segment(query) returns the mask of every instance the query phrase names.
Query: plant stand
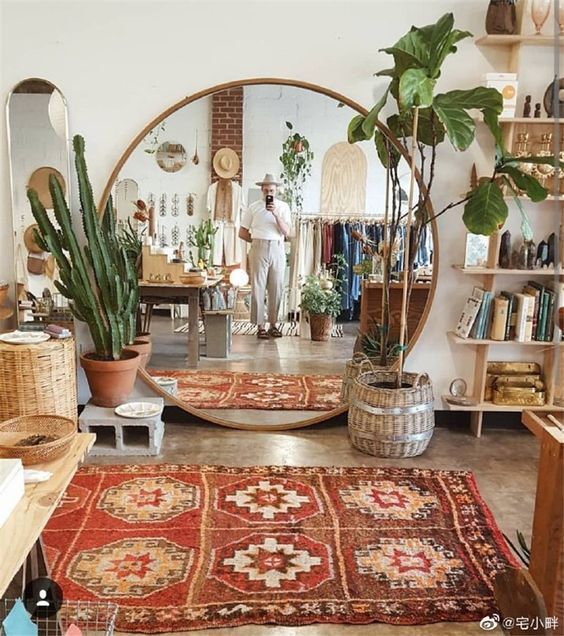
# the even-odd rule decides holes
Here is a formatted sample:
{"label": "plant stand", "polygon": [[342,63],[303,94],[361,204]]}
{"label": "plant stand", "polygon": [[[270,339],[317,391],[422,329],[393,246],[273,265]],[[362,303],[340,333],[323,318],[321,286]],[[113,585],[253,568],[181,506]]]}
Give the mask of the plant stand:
{"label": "plant stand", "polygon": [[231,310],[220,310],[216,311],[206,311],[204,317],[206,344],[206,356],[209,358],[227,358],[231,352],[232,340],[232,317],[234,312]]}
{"label": "plant stand", "polygon": [[[91,456],[154,456],[160,453],[164,432],[164,423],[161,419],[164,402],[163,398],[143,398],[143,401],[158,404],[162,408],[156,416],[140,419],[129,419],[116,415],[113,409],[100,407],[88,403],[79,417],[79,428],[83,433],[96,433],[96,441],[91,452]],[[133,399],[126,402],[136,402],[140,399]]]}

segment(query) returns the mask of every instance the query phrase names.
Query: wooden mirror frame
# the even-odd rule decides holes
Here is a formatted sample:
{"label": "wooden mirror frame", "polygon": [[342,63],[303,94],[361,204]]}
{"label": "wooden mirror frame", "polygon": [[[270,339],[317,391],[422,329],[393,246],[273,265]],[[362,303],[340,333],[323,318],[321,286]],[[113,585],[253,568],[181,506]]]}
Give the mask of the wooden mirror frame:
{"label": "wooden mirror frame", "polygon": [[[244,86],[265,85],[275,85],[288,86],[310,90],[334,99],[348,106],[365,117],[369,111],[358,103],[337,92],[319,85],[297,80],[281,78],[262,77],[231,81],[216,85],[185,97],[151,120],[130,143],[115,165],[103,191],[98,210],[102,214],[121,169],[139,144],[151,130],[176,111],[197,100],[228,89]],[[260,426],[245,425],[220,418],[193,407],[162,389],[145,370],[140,369],[137,376],[158,395],[164,398],[166,403],[177,407],[201,419],[229,428],[244,430],[281,431],[307,427],[333,418],[348,411],[348,406],[341,406],[319,416],[293,422]],[[431,218],[431,226],[433,241],[433,273],[430,289],[422,316],[415,331],[410,339],[406,353],[406,357],[418,340],[426,323],[434,299],[438,275],[439,251],[438,229],[431,199],[427,203],[427,208]],[[394,139],[387,127],[377,121],[378,127],[390,140],[406,161],[410,164],[410,156]],[[424,191],[419,172],[416,170],[416,179],[419,186]]]}

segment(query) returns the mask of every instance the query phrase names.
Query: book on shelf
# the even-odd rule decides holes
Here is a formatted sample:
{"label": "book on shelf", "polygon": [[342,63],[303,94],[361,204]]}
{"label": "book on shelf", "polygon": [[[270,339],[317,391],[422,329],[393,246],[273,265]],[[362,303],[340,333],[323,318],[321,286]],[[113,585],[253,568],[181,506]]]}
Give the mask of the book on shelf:
{"label": "book on shelf", "polygon": [[520,342],[538,341],[547,342],[552,341],[554,330],[554,315],[560,293],[564,299],[564,282],[544,285],[529,280],[520,292],[502,290],[497,294],[479,287],[474,287],[472,294],[467,300],[455,332],[463,338],[479,339],[491,339],[499,342],[513,340]]}

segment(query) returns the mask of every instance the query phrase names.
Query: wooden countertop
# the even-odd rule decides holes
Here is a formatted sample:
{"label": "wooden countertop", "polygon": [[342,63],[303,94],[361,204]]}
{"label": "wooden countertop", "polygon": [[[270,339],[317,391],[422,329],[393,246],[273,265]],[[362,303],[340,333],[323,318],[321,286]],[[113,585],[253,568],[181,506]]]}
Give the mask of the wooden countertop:
{"label": "wooden countertop", "polygon": [[53,472],[52,476],[48,481],[26,485],[24,495],[0,531],[0,597],[2,597],[8,586],[24,562],[58,504],[79,465],[84,459],[97,437],[89,433],[78,433],[68,452],[54,461],[30,466],[28,468]]}

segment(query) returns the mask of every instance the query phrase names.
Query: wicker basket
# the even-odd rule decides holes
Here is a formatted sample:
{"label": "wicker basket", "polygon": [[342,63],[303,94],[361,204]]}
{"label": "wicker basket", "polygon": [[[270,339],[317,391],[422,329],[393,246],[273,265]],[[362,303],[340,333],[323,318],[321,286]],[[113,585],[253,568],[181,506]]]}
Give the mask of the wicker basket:
{"label": "wicker basket", "polygon": [[368,356],[362,352],[359,351],[354,353],[352,359],[346,363],[341,390],[341,402],[346,405],[349,401],[350,395],[354,381],[361,373],[369,371],[388,371],[392,369],[398,358],[393,358],[392,362],[389,366],[385,367],[379,364],[379,359]]}
{"label": "wicker basket", "polygon": [[47,413],[64,417],[77,421],[77,404],[75,358],[75,343],[73,338],[52,340],[41,343],[29,345],[16,345],[0,342],[0,421],[20,416]]}
{"label": "wicker basket", "polygon": [[[76,433],[76,422],[68,418],[48,415],[35,415],[14,418],[0,423],[0,458],[21,458],[23,465],[29,465],[52,461],[67,451]],[[25,446],[16,446],[16,442],[23,438],[32,435],[47,435],[57,439],[42,444]]]}
{"label": "wicker basket", "polygon": [[427,374],[419,374],[403,373],[402,383],[410,386],[401,389],[372,387],[371,383],[396,383],[398,373],[386,371],[371,371],[360,374],[355,380],[350,395],[350,403],[348,417],[348,428],[352,444],[361,451],[381,457],[401,458],[419,455],[425,451],[433,434],[434,424],[433,397],[432,384]]}

